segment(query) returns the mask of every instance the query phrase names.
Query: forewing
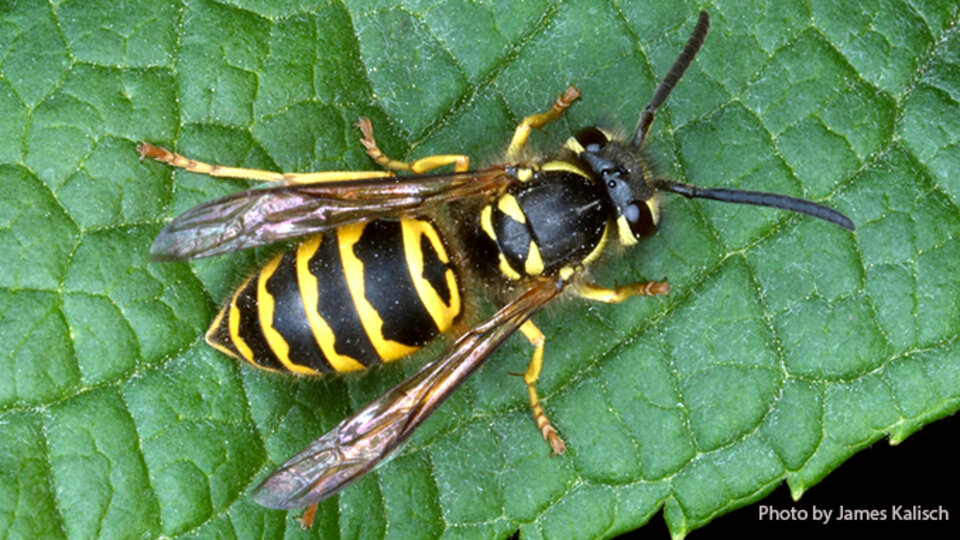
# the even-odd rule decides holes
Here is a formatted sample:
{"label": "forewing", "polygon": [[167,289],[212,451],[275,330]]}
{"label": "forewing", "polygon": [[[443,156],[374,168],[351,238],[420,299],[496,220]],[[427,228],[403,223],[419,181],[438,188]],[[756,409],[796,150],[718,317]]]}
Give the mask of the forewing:
{"label": "forewing", "polygon": [[287,509],[309,506],[337,492],[361,477],[393,452],[470,374],[476,370],[493,351],[539,309],[558,295],[564,286],[561,280],[544,280],[535,283],[530,289],[463,336],[441,357],[430,363],[313,442],[272,473],[252,494],[255,502],[270,508]]}
{"label": "forewing", "polygon": [[250,248],[317,233],[348,224],[380,217],[410,215],[424,212],[439,204],[477,195],[496,193],[516,180],[501,167],[493,167],[485,170],[435,175],[416,175],[346,181],[328,181],[319,183],[278,185],[244,191],[196,206],[177,217],[160,232],[151,249],[151,259],[158,261],[172,261],[199,258]]}

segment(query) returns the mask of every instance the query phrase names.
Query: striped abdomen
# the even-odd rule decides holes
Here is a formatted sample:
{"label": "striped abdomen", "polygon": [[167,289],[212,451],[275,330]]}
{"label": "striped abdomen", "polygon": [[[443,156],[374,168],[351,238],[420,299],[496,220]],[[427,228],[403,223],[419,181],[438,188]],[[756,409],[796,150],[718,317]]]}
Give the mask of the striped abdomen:
{"label": "striped abdomen", "polygon": [[407,218],[400,220],[379,220],[347,226],[312,238],[292,250],[277,256],[243,284],[217,316],[206,336],[209,343],[219,350],[263,368],[307,374],[354,370],[409,355],[449,328],[462,312],[461,297],[456,273],[446,249],[434,225],[422,219]]}

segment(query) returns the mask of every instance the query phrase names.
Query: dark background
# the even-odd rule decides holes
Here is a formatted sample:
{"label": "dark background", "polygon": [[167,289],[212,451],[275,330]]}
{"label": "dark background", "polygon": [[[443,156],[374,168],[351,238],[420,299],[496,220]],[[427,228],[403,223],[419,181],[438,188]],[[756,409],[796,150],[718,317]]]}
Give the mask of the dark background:
{"label": "dark background", "polygon": [[[868,535],[881,538],[922,535],[928,538],[957,538],[960,532],[960,447],[957,443],[960,432],[960,414],[934,422],[914,433],[897,446],[890,446],[886,438],[881,439],[840,466],[819,483],[806,491],[798,502],[794,502],[785,483],[780,485],[769,496],[758,502],[717,518],[705,527],[691,532],[687,540],[709,540],[715,538],[814,538],[818,540],[857,537]],[[916,504],[930,510],[942,505],[949,513],[949,521],[891,521],[891,506],[900,504],[906,509]],[[887,521],[835,522],[840,505],[850,509],[886,510]],[[770,505],[778,510],[807,509],[807,521],[760,521],[759,514],[760,505]],[[660,514],[637,532],[645,538],[668,539],[670,535]],[[833,510],[831,521],[826,525],[812,521],[812,506]]]}

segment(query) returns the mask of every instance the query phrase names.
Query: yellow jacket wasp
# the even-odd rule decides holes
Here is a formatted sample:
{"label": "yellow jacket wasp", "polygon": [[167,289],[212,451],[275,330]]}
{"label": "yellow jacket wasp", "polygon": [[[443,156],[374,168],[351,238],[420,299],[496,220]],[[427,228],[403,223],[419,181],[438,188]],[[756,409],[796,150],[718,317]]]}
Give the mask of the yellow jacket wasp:
{"label": "yellow jacket wasp", "polygon": [[[274,471],[253,493],[254,500],[267,507],[287,509],[313,505],[355,481],[395,450],[502,342],[519,329],[534,346],[533,356],[523,377],[537,426],[556,454],[564,451],[564,444],[542,409],[535,385],[542,367],[545,339],[529,317],[565,291],[587,299],[617,304],[631,297],[666,294],[670,285],[652,280],[607,289],[590,281],[587,270],[613,238],[622,246],[631,246],[656,231],[661,221],[660,192],[673,192],[688,197],[779,208],[811,216],[854,230],[854,224],[839,211],[805,200],[775,194],[728,189],[705,189],[656,177],[642,148],[656,113],[695,57],[710,27],[707,12],[701,12],[690,39],[642,112],[632,138],[624,142],[593,126],[580,131],[551,159],[527,158],[524,149],[531,130],[559,118],[580,94],[572,85],[545,112],[526,117],[515,130],[504,163],[471,172],[467,155],[435,155],[409,163],[389,159],[378,148],[368,119],[358,121],[366,151],[386,171],[354,172],[278,173],[205,164],[143,142],[141,154],[197,173],[272,182],[264,188],[249,190],[200,205],[175,218],[158,236],[150,253],[155,260],[187,260],[310,235],[299,247],[273,258],[233,294],[208,330],[207,341],[221,351],[264,368],[306,374],[349,371],[406,356],[448,330],[459,337],[445,353],[329,431]],[[464,283],[474,279],[490,284],[502,308],[477,326],[466,329]],[[427,174],[433,169],[450,165],[453,173]]]}

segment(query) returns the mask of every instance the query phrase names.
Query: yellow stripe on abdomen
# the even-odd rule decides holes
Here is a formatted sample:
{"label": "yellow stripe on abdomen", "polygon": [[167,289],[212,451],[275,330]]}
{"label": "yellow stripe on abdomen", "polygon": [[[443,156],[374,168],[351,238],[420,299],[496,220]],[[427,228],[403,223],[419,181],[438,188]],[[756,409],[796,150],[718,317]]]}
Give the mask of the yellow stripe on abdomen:
{"label": "yellow stripe on abdomen", "polygon": [[316,375],[321,373],[314,369],[294,363],[290,357],[290,346],[284,337],[274,326],[275,303],[274,298],[267,290],[267,282],[274,274],[284,255],[280,254],[265,265],[258,276],[257,293],[257,305],[260,324],[267,344],[286,369],[294,373],[309,375]]}
{"label": "yellow stripe on abdomen", "polygon": [[[450,264],[450,258],[436,230],[430,222],[414,219],[405,219],[401,221],[405,257],[410,277],[421,301],[435,323],[439,332],[444,332],[449,329],[462,310],[461,299],[456,274]],[[428,261],[423,249],[424,238],[444,267],[442,278],[447,300],[442,299],[444,295],[436,288],[425,273],[426,266],[437,261]]]}
{"label": "yellow stripe on abdomen", "polygon": [[[360,239],[367,223],[361,223],[342,227],[337,230],[338,241],[343,268],[350,294],[360,318],[365,332],[377,353],[384,362],[404,357],[417,351],[420,347],[412,347],[384,337],[384,322],[380,315],[366,297],[364,273],[364,265],[354,252],[354,247]],[[389,291],[374,291],[374,294],[384,294]]]}
{"label": "yellow stripe on abdomen", "polygon": [[310,259],[318,249],[322,241],[333,241],[335,236],[331,235],[317,236],[304,242],[298,247],[296,259],[296,271],[305,313],[307,317],[317,343],[326,359],[334,370],[342,372],[353,371],[363,369],[364,365],[356,359],[336,352],[336,333],[318,311],[320,292],[317,278],[311,273],[309,266]]}

